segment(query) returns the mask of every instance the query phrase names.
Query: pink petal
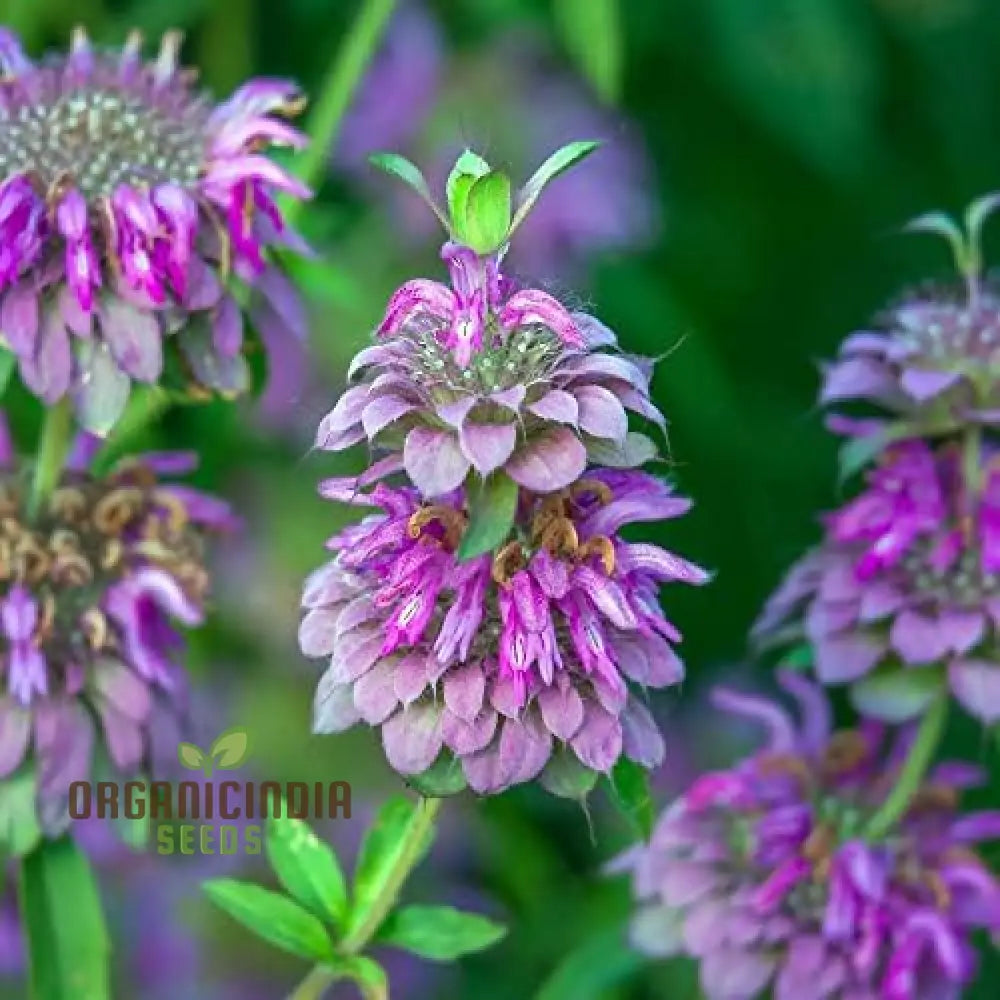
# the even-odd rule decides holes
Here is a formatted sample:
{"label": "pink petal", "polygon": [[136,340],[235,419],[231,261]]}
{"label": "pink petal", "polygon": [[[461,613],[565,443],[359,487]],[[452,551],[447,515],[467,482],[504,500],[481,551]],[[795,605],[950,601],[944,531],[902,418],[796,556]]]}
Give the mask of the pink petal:
{"label": "pink petal", "polygon": [[416,427],[409,432],[405,441],[403,455],[405,470],[417,488],[426,498],[436,497],[449,492],[462,484],[470,468],[470,463],[463,453],[454,436],[448,432],[425,427]]}
{"label": "pink petal", "polygon": [[574,432],[567,428],[557,428],[527,443],[515,453],[505,466],[507,472],[520,486],[541,493],[553,492],[569,485],[581,476],[587,465],[587,451]]}

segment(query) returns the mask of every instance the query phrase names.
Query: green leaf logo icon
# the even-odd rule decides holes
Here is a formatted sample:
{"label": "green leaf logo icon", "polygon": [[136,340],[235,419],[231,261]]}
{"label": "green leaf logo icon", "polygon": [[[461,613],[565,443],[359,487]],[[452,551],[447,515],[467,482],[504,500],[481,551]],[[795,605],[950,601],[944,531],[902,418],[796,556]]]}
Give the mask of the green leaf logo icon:
{"label": "green leaf logo icon", "polygon": [[215,769],[231,770],[240,766],[249,754],[249,737],[245,729],[237,726],[224,732],[216,739],[207,753],[193,743],[183,742],[178,745],[178,758],[181,765],[188,770],[201,770],[206,777],[210,777]]}
{"label": "green leaf logo icon", "polygon": [[193,743],[181,742],[178,746],[178,758],[181,765],[185,768],[191,770],[200,770],[205,765],[206,757],[203,751]]}
{"label": "green leaf logo icon", "polygon": [[245,729],[238,727],[234,727],[220,735],[213,744],[210,751],[210,755],[216,767],[226,770],[237,768],[247,758],[249,751],[249,737]]}

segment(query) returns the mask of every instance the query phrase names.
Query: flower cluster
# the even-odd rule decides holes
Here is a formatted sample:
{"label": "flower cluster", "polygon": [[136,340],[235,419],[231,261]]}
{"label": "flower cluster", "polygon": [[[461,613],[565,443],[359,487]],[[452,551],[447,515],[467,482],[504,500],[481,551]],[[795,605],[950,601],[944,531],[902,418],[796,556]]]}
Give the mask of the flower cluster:
{"label": "flower cluster", "polygon": [[283,120],[302,106],[294,84],[261,78],[244,84],[224,103],[214,106],[193,87],[193,74],[178,67],[179,35],[166,34],[155,62],[142,62],[139,35],[133,34],[118,55],[94,49],[82,31],[76,32],[70,51],[32,63],[12,32],[0,30],[0,66],[4,74],[0,104],[0,327],[30,389],[48,404],[72,395],[83,423],[100,434],[109,430],[126,402],[131,382],[155,383],[163,376],[167,342],[177,346],[182,382],[232,395],[245,390],[249,376],[244,356],[244,316],[234,278],[255,290],[249,310],[258,334],[270,348],[302,333],[302,312],[294,290],[266,254],[270,244],[302,245],[284,223],[273,197],[278,191],[305,198],[308,189],[260,152],[269,145],[302,146],[305,137]]}
{"label": "flower cluster", "polygon": [[[508,181],[469,150],[459,159],[448,185],[450,217],[431,203],[452,237],[441,251],[452,281],[410,280],[393,294],[371,344],[359,353],[350,367],[351,384],[318,428],[317,447],[334,452],[362,442],[383,455],[358,479],[326,481],[320,492],[330,499],[383,509],[330,539],[336,556],[306,582],[300,644],[306,655],[331,657],[317,693],[314,729],[335,732],[361,721],[380,727],[388,762],[402,774],[491,794],[536,777],[558,794],[583,794],[624,755],[647,768],[660,763],[664,745],[647,708],[628,682],[644,688],[678,684],[684,670],[672,647],[681,637],[658,609],[658,590],[664,582],[704,583],[705,571],[655,545],[625,541],[619,531],[628,524],[674,518],[689,504],[639,467],[658,454],[654,440],[629,428],[629,412],[664,430],[665,420],[650,399],[651,361],[622,354],[613,333],[591,315],[571,311],[542,289],[515,286],[500,268],[510,234],[552,177],[591,151],[594,143],[576,143],[552,155],[526,187],[512,216]],[[382,166],[407,178],[420,177],[416,167],[382,153]],[[426,184],[412,185],[427,199]]]}
{"label": "flower cluster", "polygon": [[972,294],[959,286],[930,286],[908,296],[884,315],[879,329],[858,331],[845,340],[838,359],[826,368],[822,396],[823,403],[864,400],[890,412],[915,419],[919,425],[938,428],[973,423],[989,426],[1000,422],[1000,393],[996,381],[1000,370],[1000,296],[989,283]]}
{"label": "flower cluster", "polygon": [[638,471],[596,470],[563,491],[542,496],[523,494],[515,523],[517,539],[497,550],[460,563],[455,556],[468,525],[466,499],[461,488],[427,502],[412,488],[380,484],[367,494],[356,480],[328,480],[320,489],[327,497],[380,507],[384,511],[342,531],[327,544],[338,555],[312,575],[305,586],[300,642],[307,655],[331,658],[317,691],[315,729],[336,732],[362,721],[381,728],[387,760],[403,775],[420,775],[443,756],[458,759],[465,781],[479,793],[492,793],[539,776],[554,787],[565,769],[561,757],[547,776],[545,767],[563,744],[579,765],[593,772],[608,772],[622,754],[648,768],[660,764],[664,743],[639,695],[628,686],[659,687],[680,683],[684,670],[671,645],[681,638],[657,606],[658,589],[664,582],[704,583],[705,571],[655,545],[624,542],[619,531],[629,523],[680,516],[690,505],[657,479]]}
{"label": "flower cluster", "polygon": [[921,710],[934,693],[934,681],[945,668],[953,693],[969,712],[990,723],[1000,718],[1000,630],[1000,471],[987,452],[961,453],[954,444],[911,439],[888,447],[867,477],[867,489],[827,518],[824,542],[795,566],[772,597],[754,630],[758,641],[805,639],[812,647],[817,677],[826,684],[856,682],[856,702],[867,711],[897,719]]}
{"label": "flower cluster", "polygon": [[58,828],[64,820],[65,798],[71,781],[88,779],[99,757],[107,757],[117,772],[131,774],[148,759],[150,726],[155,723],[154,701],[160,700],[163,712],[179,712],[184,701],[185,674],[176,661],[184,642],[176,626],[195,626],[202,621],[209,580],[203,553],[205,536],[233,527],[234,518],[225,502],[168,478],[192,469],[196,460],[187,453],[158,453],[125,460],[103,479],[86,472],[87,447],[82,447],[41,509],[29,517],[24,486],[26,469],[6,447],[0,457],[0,636],[5,691],[0,698],[0,778],[9,778],[27,759],[33,768],[39,816],[46,829]]}
{"label": "flower cluster", "polygon": [[425,496],[439,496],[460,486],[473,468],[482,477],[501,469],[525,489],[545,493],[565,488],[580,477],[590,461],[623,466],[639,465],[657,453],[651,440],[628,429],[627,409],[663,427],[664,419],[649,398],[650,362],[621,354],[613,333],[590,315],[570,312],[550,294],[537,289],[514,290],[501,275],[497,256],[478,256],[469,249],[449,242],[441,253],[450,268],[452,287],[420,278],[406,283],[393,295],[376,335],[376,343],[357,354],[349,374],[362,380],[349,388],[319,426],[317,447],[336,451],[367,439],[372,447],[401,448],[407,475]]}
{"label": "flower cluster", "polygon": [[956,999],[975,974],[974,933],[1000,931],[1000,883],[974,850],[977,842],[1000,838],[1000,812],[958,813],[958,792],[986,780],[977,768],[957,763],[938,764],[912,799],[909,810],[888,836],[875,833],[870,822],[891,786],[907,748],[905,735],[894,745],[877,725],[832,733],[830,710],[823,691],[799,676],[784,673],[781,684],[800,702],[801,720],[798,724],[776,703],[726,690],[716,693],[720,707],[759,720],[770,732],[769,745],[732,769],[704,775],[662,816],[649,845],[629,853],[622,866],[634,870],[637,893],[644,903],[632,924],[637,947],[654,955],[687,954],[698,960],[706,1000],[753,1000],[767,994],[778,1000],[891,1000]]}

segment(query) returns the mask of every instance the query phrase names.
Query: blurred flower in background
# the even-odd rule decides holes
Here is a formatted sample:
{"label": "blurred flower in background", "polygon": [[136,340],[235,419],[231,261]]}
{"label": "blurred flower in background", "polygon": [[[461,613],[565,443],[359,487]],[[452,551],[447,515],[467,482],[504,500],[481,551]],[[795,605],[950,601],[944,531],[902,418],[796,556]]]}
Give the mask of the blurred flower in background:
{"label": "blurred flower in background", "polygon": [[[442,190],[450,166],[466,145],[482,150],[515,176],[524,177],[557,147],[575,139],[594,138],[605,141],[600,152],[559,179],[531,213],[510,253],[510,266],[550,283],[579,279],[589,261],[607,254],[642,249],[656,238],[661,220],[652,189],[651,167],[641,139],[622,115],[601,105],[589,87],[556,58],[543,34],[522,26],[492,41],[489,47],[449,58],[442,28],[424,5],[407,4],[394,18],[385,43],[362,85],[358,101],[345,121],[344,136],[333,157],[333,166],[368,186],[371,173],[364,156],[377,150],[396,149],[424,166],[433,190]],[[392,212],[414,243],[435,241],[440,234],[433,216],[403,193],[394,197]]]}

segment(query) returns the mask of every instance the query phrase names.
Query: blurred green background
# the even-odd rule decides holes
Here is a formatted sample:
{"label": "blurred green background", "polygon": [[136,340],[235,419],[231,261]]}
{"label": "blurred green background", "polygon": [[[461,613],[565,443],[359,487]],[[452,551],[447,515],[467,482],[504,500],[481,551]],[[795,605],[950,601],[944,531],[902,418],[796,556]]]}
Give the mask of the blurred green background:
{"label": "blurred green background", "polygon": [[[356,816],[326,831],[350,855],[372,805],[397,788],[371,733],[323,739],[308,736],[314,670],[295,651],[297,590],[345,513],[314,498],[315,481],[352,465],[310,452],[312,427],[336,398],[349,357],[364,343],[395,283],[410,275],[438,276],[437,234],[408,197],[362,167],[363,152],[390,144],[434,171],[467,141],[521,178],[553,147],[570,137],[607,140],[575,187],[552,186],[550,213],[527,227],[510,263],[565,297],[594,309],[630,350],[664,357],[655,378],[656,398],[671,420],[673,471],[695,512],[654,532],[659,541],[718,571],[709,589],[664,594],[668,612],[684,631],[689,683],[655,701],[668,733],[669,759],[655,786],[662,802],[692,770],[728,759],[748,737],[718,724],[705,704],[705,688],[719,674],[751,684],[761,679],[744,657],[747,627],[782,571],[816,536],[815,514],[837,500],[833,445],[814,406],[818,362],[907,283],[948,273],[944,244],[897,234],[902,222],[933,207],[953,210],[1000,184],[1000,5],[988,0],[481,0],[460,3],[404,4],[349,116],[317,200],[301,220],[320,256],[296,270],[313,307],[313,357],[293,407],[263,417],[250,406],[175,411],[150,433],[150,443],[195,447],[203,456],[202,480],[235,501],[248,519],[247,537],[222,555],[215,622],[197,641],[195,695],[208,732],[243,724],[254,735],[254,770],[286,780],[349,779],[355,787]],[[439,845],[407,891],[413,900],[458,900],[506,918],[512,930],[501,946],[452,968],[393,965],[399,996],[416,998],[694,1000],[697,986],[687,964],[644,966],[619,943],[629,904],[626,885],[597,878],[601,864],[627,843],[631,832],[597,795],[586,811],[527,788],[490,802],[448,804]],[[186,30],[185,57],[218,94],[253,74],[292,76],[315,94],[359,4],[347,0],[6,0],[0,11],[33,53],[63,42],[77,22],[102,43],[117,44],[134,24],[152,38],[170,26]],[[106,891],[118,934],[119,996],[195,1000],[281,996],[305,970],[244,937],[198,896],[198,878],[221,869],[210,859],[115,859],[109,863]],[[996,764],[984,736],[968,723],[951,733],[954,750]],[[16,931],[10,920],[0,958],[11,971],[9,997],[19,997]],[[996,968],[968,996],[995,998]],[[23,404],[22,443],[29,443],[34,410]]]}

